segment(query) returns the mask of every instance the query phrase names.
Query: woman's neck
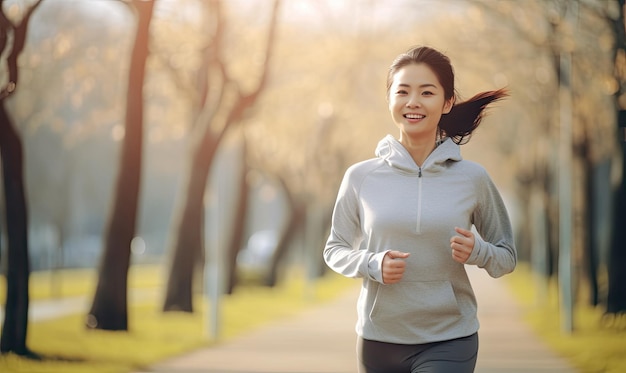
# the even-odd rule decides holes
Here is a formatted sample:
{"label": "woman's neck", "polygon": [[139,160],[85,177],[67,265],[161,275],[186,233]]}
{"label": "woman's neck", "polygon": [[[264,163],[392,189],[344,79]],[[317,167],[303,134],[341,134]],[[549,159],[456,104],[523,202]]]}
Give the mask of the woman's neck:
{"label": "woman's neck", "polygon": [[432,152],[436,147],[436,139],[428,137],[428,138],[423,137],[418,139],[407,137],[401,137],[400,141],[407,150],[417,165],[421,167],[426,159]]}

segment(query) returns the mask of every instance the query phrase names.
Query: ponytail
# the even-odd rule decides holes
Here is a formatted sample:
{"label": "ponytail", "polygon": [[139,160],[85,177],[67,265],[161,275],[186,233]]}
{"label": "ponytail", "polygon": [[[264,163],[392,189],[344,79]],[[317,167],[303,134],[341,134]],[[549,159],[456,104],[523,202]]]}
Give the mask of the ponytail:
{"label": "ponytail", "polygon": [[472,133],[479,125],[485,114],[484,109],[491,103],[502,99],[509,96],[507,88],[503,88],[495,91],[481,92],[468,100],[458,104],[454,105],[449,113],[442,115],[439,124],[439,128],[456,143],[460,145],[466,144],[470,139]]}

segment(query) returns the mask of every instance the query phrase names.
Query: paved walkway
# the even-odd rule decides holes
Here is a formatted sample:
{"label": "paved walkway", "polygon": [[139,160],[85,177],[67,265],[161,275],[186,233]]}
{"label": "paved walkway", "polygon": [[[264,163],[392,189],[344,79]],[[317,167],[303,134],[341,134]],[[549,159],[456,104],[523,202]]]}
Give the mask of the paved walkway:
{"label": "paved walkway", "polygon": [[[271,324],[239,338],[159,363],[142,372],[195,373],[352,373],[356,372],[355,353],[355,304],[358,291],[356,287],[336,301],[308,310],[297,316]],[[544,343],[538,339],[520,318],[522,314],[503,281],[491,279],[485,272],[474,267],[467,267],[478,298],[479,316],[481,322],[479,359],[475,373],[573,373],[577,372],[566,361],[550,351]]]}
{"label": "paved walkway", "polygon": [[485,271],[473,266],[467,268],[478,300],[479,316],[481,327],[479,331],[480,345],[476,373],[573,373],[578,372],[568,362],[550,350],[548,346],[536,336],[530,328],[522,319],[522,313],[513,296],[502,279],[494,279],[488,276]]}

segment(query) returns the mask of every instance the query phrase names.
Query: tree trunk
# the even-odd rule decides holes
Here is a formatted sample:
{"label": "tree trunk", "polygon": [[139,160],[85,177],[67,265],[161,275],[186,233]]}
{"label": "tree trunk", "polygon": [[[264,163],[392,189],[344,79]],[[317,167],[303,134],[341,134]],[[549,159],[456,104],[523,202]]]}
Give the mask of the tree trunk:
{"label": "tree trunk", "polygon": [[626,241],[623,236],[623,230],[626,225],[626,109],[619,112],[618,127],[618,134],[621,148],[622,166],[622,178],[615,195],[614,212],[611,249],[609,256],[609,284],[607,300],[607,313],[626,313]]}
{"label": "tree trunk", "polygon": [[105,236],[104,250],[100,265],[98,283],[91,308],[87,320],[87,327],[108,330],[128,330],[127,299],[127,284],[130,261],[130,245],[135,234],[138,206],[142,157],[143,119],[143,89],[145,74],[145,67],[148,54],[149,28],[155,1],[144,1],[136,0],[133,2],[138,15],[138,25],[130,63],[125,124],[125,134],[122,147],[113,204]]}
{"label": "tree trunk", "polygon": [[587,140],[582,146],[580,157],[584,165],[585,185],[585,202],[583,219],[586,230],[584,249],[584,255],[582,264],[585,268],[589,283],[589,304],[593,306],[598,305],[599,301],[598,269],[599,255],[598,248],[595,239],[595,233],[598,229],[596,223],[599,219],[594,219],[594,206],[597,205],[594,180],[596,176],[596,168],[591,158],[590,149],[590,145]]}
{"label": "tree trunk", "polygon": [[242,145],[242,154],[238,178],[239,183],[237,203],[229,245],[227,252],[227,273],[226,294],[232,294],[238,282],[237,265],[237,257],[243,244],[249,201],[249,188],[247,180],[247,176],[249,169],[247,161],[247,142],[243,136]]}
{"label": "tree trunk", "polygon": [[287,219],[287,223],[283,228],[280,235],[277,246],[272,256],[269,271],[266,276],[265,283],[266,286],[272,287],[277,286],[280,266],[285,256],[298,228],[299,227],[304,224],[306,211],[296,201],[284,181],[279,176],[278,178],[288,201],[289,211],[289,215]]}
{"label": "tree trunk", "polygon": [[184,193],[180,196],[184,203],[179,210],[180,215],[177,220],[177,229],[175,230],[174,243],[171,249],[171,259],[163,311],[174,311],[193,312],[192,295],[192,289],[194,262],[199,258],[204,246],[203,229],[202,225],[204,212],[204,197],[210,168],[216,153],[219,140],[207,133],[204,142],[199,142],[193,150]]}
{"label": "tree trunk", "polygon": [[[198,118],[199,138],[192,150],[192,157],[184,193],[180,196],[183,200],[178,214],[171,253],[171,260],[163,311],[176,311],[193,312],[192,299],[192,291],[194,263],[203,251],[203,229],[202,224],[204,213],[203,201],[208,177],[214,156],[222,138],[228,129],[240,121],[247,109],[255,103],[266,84],[274,42],[280,0],[275,0],[269,27],[265,59],[260,80],[255,89],[249,94],[236,93],[235,102],[219,99],[216,107],[210,108],[205,105]],[[213,41],[214,59],[208,68],[216,68],[222,75],[224,89],[238,85],[225,74],[226,69],[221,59],[223,31],[223,21],[220,9],[220,1],[213,3],[218,21],[216,35]],[[211,123],[218,111],[222,114],[222,123]]]}
{"label": "tree trunk", "polygon": [[[0,353],[10,352],[31,358],[39,358],[39,356],[30,351],[27,346],[27,334],[29,303],[29,282],[30,266],[28,250],[28,225],[26,196],[23,171],[24,167],[23,146],[20,138],[4,106],[5,99],[13,94],[17,88],[19,75],[18,59],[25,45],[30,17],[43,0],[38,0],[28,10],[20,23],[16,26],[7,18],[0,3],[0,56],[6,55],[8,78],[5,86],[0,91],[0,160],[2,164],[8,248],[7,253],[5,314],[0,342]],[[12,34],[12,48],[8,54],[4,54],[8,38],[8,34]]]}
{"label": "tree trunk", "polygon": [[[626,224],[626,110],[619,110],[617,120],[617,134],[620,147],[623,168],[621,182],[614,194],[614,200],[611,245],[609,254],[608,275],[607,313],[626,312],[626,243],[622,236],[622,231]],[[625,7],[626,1],[616,0],[620,10],[619,17],[611,21],[615,39],[615,45],[613,58],[616,64],[619,51],[626,51]],[[624,90],[622,76],[615,77],[620,79],[620,88],[615,94],[615,101],[618,109],[622,109],[619,105],[619,98]],[[619,68],[614,70],[618,72]]]}
{"label": "tree trunk", "polygon": [[0,351],[4,353],[13,352],[19,355],[33,355],[26,346],[29,300],[29,282],[30,266],[28,253],[27,216],[27,210],[23,172],[23,148],[22,143],[4,107],[4,102],[0,100],[0,154],[2,162],[6,216],[7,235],[8,241],[7,262],[5,314],[0,342]]}

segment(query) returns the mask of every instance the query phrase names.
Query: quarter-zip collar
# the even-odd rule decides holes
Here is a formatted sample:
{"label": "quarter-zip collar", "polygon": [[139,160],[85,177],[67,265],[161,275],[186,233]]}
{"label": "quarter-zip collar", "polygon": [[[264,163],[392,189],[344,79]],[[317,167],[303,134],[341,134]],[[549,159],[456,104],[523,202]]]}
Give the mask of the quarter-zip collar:
{"label": "quarter-zip collar", "polygon": [[417,165],[406,148],[395,138],[391,135],[387,135],[379,142],[375,152],[376,156],[385,161],[390,167],[406,173],[417,175],[421,177],[425,172],[432,173],[440,172],[448,161],[458,161],[462,160],[460,151],[460,147],[449,138],[447,138],[438,146],[433,151],[426,159],[424,163],[421,167]]}
{"label": "quarter-zip collar", "polygon": [[388,135],[379,142],[376,151],[376,155],[387,163],[392,168],[406,174],[417,176],[417,184],[416,186],[417,198],[415,230],[418,235],[422,233],[423,184],[423,179],[426,174],[434,174],[440,172],[445,168],[448,161],[461,161],[460,147],[449,138],[446,138],[440,145],[436,147],[426,159],[422,166],[417,165],[406,148],[396,139],[392,135]]}

